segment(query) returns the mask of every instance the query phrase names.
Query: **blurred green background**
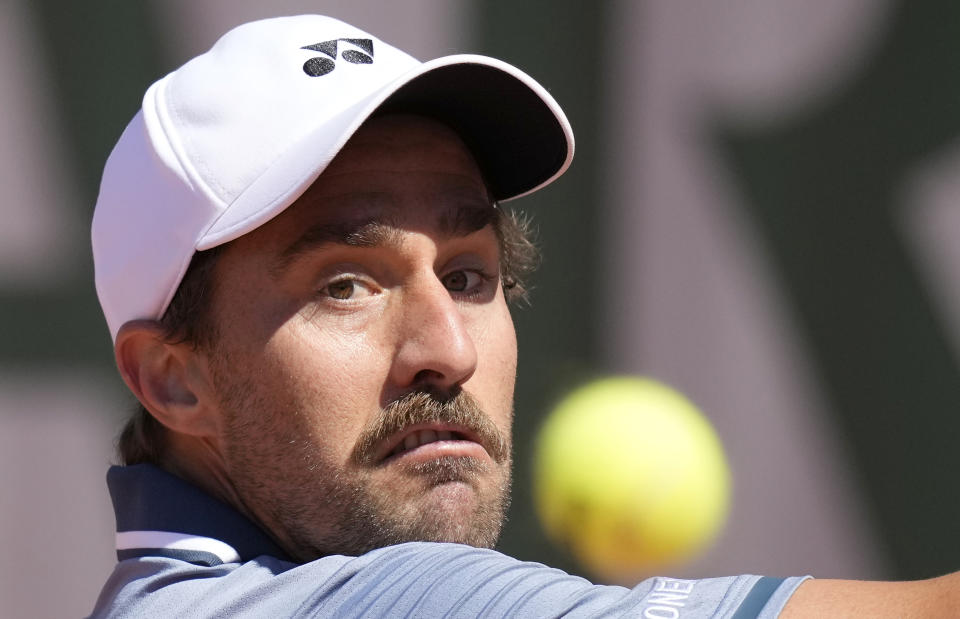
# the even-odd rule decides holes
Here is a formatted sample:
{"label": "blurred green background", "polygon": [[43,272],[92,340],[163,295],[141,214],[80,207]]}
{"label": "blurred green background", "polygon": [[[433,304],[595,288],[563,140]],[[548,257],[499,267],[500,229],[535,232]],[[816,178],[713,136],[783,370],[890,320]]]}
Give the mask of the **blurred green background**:
{"label": "blurred green background", "polygon": [[[0,234],[0,417],[4,466],[0,535],[6,548],[0,597],[30,617],[88,612],[112,562],[112,520],[103,479],[115,431],[132,403],[115,374],[109,337],[94,295],[88,231],[103,162],[151,82],[206,48],[228,28],[252,18],[303,12],[327,13],[348,20],[423,58],[458,52],[487,53],[517,65],[540,80],[566,109],[578,138],[575,164],[562,180],[515,205],[534,216],[544,254],[530,306],[515,311],[521,354],[517,397],[515,498],[500,548],[513,555],[581,572],[571,558],[545,541],[533,514],[529,470],[532,438],[553,401],[580,382],[611,371],[654,375],[685,392],[707,412],[728,448],[736,490],[730,523],[716,546],[697,562],[676,567],[676,575],[703,576],[742,572],[850,577],[915,578],[960,568],[960,496],[952,483],[960,464],[960,383],[956,355],[960,320],[960,251],[954,249],[960,218],[960,5],[948,1],[686,2],[471,1],[357,2],[102,1],[6,0],[0,34],[0,100],[7,112],[0,124],[7,224]],[[51,597],[37,574],[53,562],[64,593]]]}

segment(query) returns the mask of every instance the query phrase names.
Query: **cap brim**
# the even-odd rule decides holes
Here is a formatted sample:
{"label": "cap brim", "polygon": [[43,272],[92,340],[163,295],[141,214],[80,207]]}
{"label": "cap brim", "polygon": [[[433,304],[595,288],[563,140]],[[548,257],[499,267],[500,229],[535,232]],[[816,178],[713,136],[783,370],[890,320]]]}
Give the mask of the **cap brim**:
{"label": "cap brim", "polygon": [[380,113],[412,113],[431,117],[455,129],[474,155],[495,200],[506,201],[532,192],[549,183],[563,173],[573,159],[574,141],[569,122],[553,97],[534,80],[514,67],[495,59],[473,55],[455,55],[429,61],[324,123],[289,149],[243,192],[199,238],[196,246],[198,250],[208,249],[241,236],[273,218],[295,201],[321,173],[354,133],[370,116]]}

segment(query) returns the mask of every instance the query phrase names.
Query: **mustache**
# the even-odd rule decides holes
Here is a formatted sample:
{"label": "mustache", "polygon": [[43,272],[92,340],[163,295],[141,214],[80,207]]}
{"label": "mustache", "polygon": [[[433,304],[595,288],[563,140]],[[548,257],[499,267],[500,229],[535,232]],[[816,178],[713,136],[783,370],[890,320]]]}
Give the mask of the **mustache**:
{"label": "mustache", "polygon": [[474,397],[461,390],[452,396],[423,391],[411,392],[392,402],[382,409],[361,433],[353,451],[352,458],[355,463],[361,465],[372,465],[378,463],[377,447],[390,437],[415,424],[440,423],[459,426],[473,434],[495,462],[502,463],[508,460],[510,448],[509,440],[491,420]]}

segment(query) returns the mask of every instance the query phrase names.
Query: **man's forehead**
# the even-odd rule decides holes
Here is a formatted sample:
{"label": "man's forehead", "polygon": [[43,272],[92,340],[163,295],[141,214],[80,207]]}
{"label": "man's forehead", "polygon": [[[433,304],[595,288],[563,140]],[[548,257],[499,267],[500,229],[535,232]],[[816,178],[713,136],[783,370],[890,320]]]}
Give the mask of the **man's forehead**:
{"label": "man's forehead", "polygon": [[312,250],[331,245],[340,245],[356,247],[378,247],[400,244],[403,231],[422,231],[441,238],[463,237],[493,224],[499,215],[497,208],[491,204],[477,201],[455,203],[445,207],[430,209],[426,216],[410,218],[404,210],[391,203],[385,203],[383,208],[373,208],[369,204],[354,211],[338,209],[298,231],[293,240],[280,250],[273,270],[281,271],[299,257]]}
{"label": "man's forehead", "polygon": [[411,219],[421,218],[449,230],[463,220],[487,214],[495,207],[483,188],[455,183],[448,186],[418,187],[415,194],[403,194],[389,190],[360,187],[354,190],[340,193],[333,193],[313,190],[319,183],[304,194],[290,209],[313,210],[314,218],[327,223],[377,220],[389,225],[399,226],[408,224]]}
{"label": "man's forehead", "polygon": [[407,229],[429,231],[444,236],[466,235],[491,223],[497,217],[497,208],[492,204],[479,200],[439,200],[432,204],[430,208],[413,210],[391,202],[388,196],[377,196],[387,198],[381,202],[367,202],[358,208],[352,208],[345,203],[342,208],[332,209],[316,220],[315,225],[319,227],[349,231],[375,226],[400,230]]}
{"label": "man's forehead", "polygon": [[412,196],[440,206],[491,202],[487,185],[473,154],[457,133],[444,124],[426,117],[403,114],[386,114],[371,119],[362,125],[335,158],[295,203],[320,205],[326,210],[347,210],[357,213],[365,211],[384,211],[398,207],[401,196]]}
{"label": "man's forehead", "polygon": [[496,206],[490,199],[483,185],[459,182],[455,179],[449,183],[413,184],[405,191],[390,185],[378,185],[374,180],[369,186],[362,182],[343,190],[331,191],[330,185],[322,182],[322,177],[285,212],[282,217],[295,220],[291,226],[301,230],[304,223],[332,226],[355,227],[369,223],[377,223],[395,228],[416,227],[435,228],[438,232],[446,234],[458,232],[480,220],[486,225],[496,214]]}

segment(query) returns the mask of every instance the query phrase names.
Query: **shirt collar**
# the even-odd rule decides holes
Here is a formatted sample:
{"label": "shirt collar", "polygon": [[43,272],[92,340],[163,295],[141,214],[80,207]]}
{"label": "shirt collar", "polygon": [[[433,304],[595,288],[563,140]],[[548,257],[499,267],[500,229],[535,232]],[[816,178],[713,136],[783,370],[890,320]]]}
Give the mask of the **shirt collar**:
{"label": "shirt collar", "polygon": [[158,556],[169,557],[207,566],[246,561],[261,555],[268,555],[290,561],[289,557],[256,525],[231,507],[207,494],[199,488],[149,463],[129,466],[112,466],[107,473],[107,482],[114,507],[117,525],[117,553],[119,561],[135,557]]}

